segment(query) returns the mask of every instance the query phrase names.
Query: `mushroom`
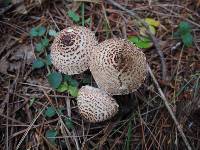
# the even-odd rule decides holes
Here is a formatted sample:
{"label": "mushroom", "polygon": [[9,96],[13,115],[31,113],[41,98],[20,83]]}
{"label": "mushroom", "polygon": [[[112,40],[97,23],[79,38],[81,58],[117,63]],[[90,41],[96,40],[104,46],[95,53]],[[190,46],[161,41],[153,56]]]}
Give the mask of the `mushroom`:
{"label": "mushroom", "polygon": [[111,118],[112,117],[118,112],[118,107],[119,107],[115,100],[104,91],[100,89],[89,86],[83,86],[79,91],[77,99],[77,103],[79,110],[80,114],[87,120],[90,122],[94,123],[104,121]]}
{"label": "mushroom", "polygon": [[82,73],[83,72],[89,68],[89,64],[88,66],[90,52],[93,48],[94,46],[98,44],[97,39],[96,41],[95,34],[89,29],[84,27],[76,26],[72,26],[74,27],[69,27],[65,29],[63,29],[55,39],[51,47],[51,59],[54,66],[61,72],[69,75]]}
{"label": "mushroom", "polygon": [[134,45],[128,41],[124,39],[110,39],[104,41],[97,46],[95,47],[95,51],[91,54],[90,69],[91,72],[99,88],[103,89],[104,90],[113,95],[120,95],[127,94],[133,92],[138,89],[145,79],[147,72],[147,64],[145,54]]}

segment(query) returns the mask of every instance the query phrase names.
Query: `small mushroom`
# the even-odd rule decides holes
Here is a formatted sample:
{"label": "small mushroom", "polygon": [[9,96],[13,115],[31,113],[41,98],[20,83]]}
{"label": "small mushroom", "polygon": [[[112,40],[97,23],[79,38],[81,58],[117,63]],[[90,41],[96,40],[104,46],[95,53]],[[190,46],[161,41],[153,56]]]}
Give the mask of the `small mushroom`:
{"label": "small mushroom", "polygon": [[92,74],[98,86],[102,89],[113,95],[119,95],[128,94],[138,89],[145,79],[147,72],[147,64],[145,54],[134,45],[131,43],[124,39],[110,39],[104,41],[97,46],[96,47],[94,51],[91,55],[90,68]]}
{"label": "small mushroom", "polygon": [[104,91],[100,89],[89,86],[83,86],[79,91],[77,99],[77,103],[79,110],[80,114],[87,120],[94,123],[104,121],[111,118],[112,117],[118,112],[118,107],[119,107],[115,100]]}
{"label": "small mushroom", "polygon": [[90,57],[89,58],[90,53],[94,46],[98,44],[97,39],[96,41],[95,34],[89,29],[84,27],[76,26],[72,26],[74,27],[69,27],[65,29],[63,29],[55,39],[51,47],[51,59],[54,66],[61,72],[69,75],[82,73],[83,72],[89,68],[88,62]]}

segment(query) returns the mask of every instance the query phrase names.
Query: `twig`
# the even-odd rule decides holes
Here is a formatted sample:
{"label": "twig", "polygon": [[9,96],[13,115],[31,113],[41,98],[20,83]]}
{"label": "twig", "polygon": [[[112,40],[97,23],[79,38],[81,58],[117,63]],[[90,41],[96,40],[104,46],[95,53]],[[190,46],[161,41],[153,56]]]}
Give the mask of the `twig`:
{"label": "twig", "polygon": [[161,61],[162,77],[163,80],[166,80],[167,74],[167,70],[165,61],[163,52],[161,51],[160,46],[158,43],[158,41],[152,33],[150,32],[149,27],[147,23],[143,21],[142,20],[137,14],[125,8],[113,0],[107,0],[107,1],[115,6],[120,9],[124,11],[135,18],[142,23],[143,26],[147,29],[147,33],[150,37],[152,40],[154,44],[156,49]]}
{"label": "twig", "polygon": [[[80,150],[80,148],[78,140],[76,136],[76,131],[73,127],[72,132],[75,143],[76,147],[77,150]],[[70,99],[67,99],[67,109],[68,115],[71,119],[71,108]]]}
{"label": "twig", "polygon": [[[166,98],[155,77],[149,65],[147,65],[147,68],[150,74],[152,79],[155,84],[156,88],[157,88],[161,98],[163,101],[165,105],[165,106],[170,114],[173,120],[176,125],[177,128],[180,133],[183,140],[188,150],[192,150],[192,149],[184,133],[182,128],[176,118],[171,108],[170,107],[170,106],[167,99]],[[112,0],[106,0],[110,3],[122,10],[126,12],[132,16],[133,16],[140,21],[141,21],[140,17],[138,15],[131,11],[125,8],[119,4]],[[166,68],[164,59],[161,58],[163,58],[163,54],[161,50],[159,48],[157,44],[158,43],[154,43],[158,52],[159,56],[160,54],[162,66],[163,67],[165,68],[162,68],[164,72],[163,73],[164,76],[165,70]],[[155,42],[155,38],[156,39],[151,33],[150,35],[152,38],[153,42]]]}
{"label": "twig", "polygon": [[177,128],[181,135],[183,140],[184,141],[186,146],[188,150],[192,150],[192,149],[184,133],[182,128],[176,118],[171,108],[170,107],[170,106],[167,99],[166,98],[158,83],[158,82],[155,77],[149,65],[147,67],[150,74],[152,78],[154,83],[155,83],[156,89],[157,87],[159,94],[160,92],[160,96],[164,103],[174,122],[176,124]]}
{"label": "twig", "polygon": [[[8,127],[9,129],[8,125],[9,121],[7,117],[6,120],[6,149],[9,149],[9,130]],[[10,81],[9,83],[8,92],[6,96],[6,103],[7,109],[6,107],[7,111],[7,114],[5,115],[9,116],[9,105],[8,107],[9,103],[9,99],[10,95],[9,91],[10,87],[9,89],[10,85]]]}
{"label": "twig", "polygon": [[[71,135],[69,131],[66,127],[61,117],[61,116],[57,110],[55,110],[58,116],[61,123],[61,131],[63,134],[63,131],[65,135],[67,130],[68,135],[72,136]],[[54,106],[52,100],[48,95],[46,91],[43,89],[42,90],[45,96],[51,105],[53,108]],[[70,143],[68,139],[64,138],[65,140],[66,145],[68,150],[71,150],[72,149]],[[66,128],[65,129],[64,131],[62,127]]]}
{"label": "twig", "polygon": [[46,107],[49,103],[45,103],[44,105],[45,105],[36,116],[33,120],[32,122],[26,130],[26,131],[17,145],[16,150],[17,150],[21,147],[20,146],[24,140],[28,133],[29,132],[36,121],[42,113]]}

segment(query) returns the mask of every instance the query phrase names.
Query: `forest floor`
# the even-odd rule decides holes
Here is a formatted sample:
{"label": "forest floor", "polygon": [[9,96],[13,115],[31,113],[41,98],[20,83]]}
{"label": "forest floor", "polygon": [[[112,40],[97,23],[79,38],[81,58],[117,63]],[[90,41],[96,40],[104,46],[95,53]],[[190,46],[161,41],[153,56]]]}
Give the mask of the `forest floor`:
{"label": "forest floor", "polygon": [[[107,0],[103,1],[99,0],[78,0],[75,2],[64,0],[57,0],[53,1],[43,0],[5,0],[0,2],[0,120],[0,149],[5,150],[28,149],[85,149],[119,150],[144,149],[200,149],[200,44],[200,0],[169,0],[165,1],[137,0]],[[54,89],[49,83],[49,74],[56,71],[49,58],[50,47],[57,33],[61,30],[72,25],[81,25],[89,28],[94,31],[99,42],[113,37],[122,38],[127,38],[137,46],[141,47],[147,58],[150,68],[153,74],[149,73],[143,85],[135,92],[128,95],[120,96],[114,96],[120,106],[118,114],[110,120],[99,123],[89,123],[82,118],[78,111],[76,101],[76,92],[82,85],[91,85],[96,86],[89,70],[79,75],[68,76],[62,79],[62,90]],[[146,34],[145,26],[151,26],[151,35]],[[65,87],[66,83],[72,85],[72,89]],[[141,23],[146,21],[145,25]]]}

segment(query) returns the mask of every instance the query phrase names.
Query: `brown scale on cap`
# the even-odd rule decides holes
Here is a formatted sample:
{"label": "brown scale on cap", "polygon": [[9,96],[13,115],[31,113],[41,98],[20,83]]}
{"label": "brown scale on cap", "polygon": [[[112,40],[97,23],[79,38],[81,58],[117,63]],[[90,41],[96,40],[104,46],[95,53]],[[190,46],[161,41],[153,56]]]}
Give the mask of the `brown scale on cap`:
{"label": "brown scale on cap", "polygon": [[94,122],[92,123],[104,121],[111,118],[112,117],[118,112],[118,107],[119,107],[115,100],[104,91],[100,89],[89,86],[83,86],[79,91],[79,93],[77,99],[77,103],[80,113],[84,118],[90,122]]}
{"label": "brown scale on cap", "polygon": [[90,67],[91,72],[98,86],[109,93],[113,95],[120,95],[127,94],[133,92],[138,89],[143,82],[144,82],[147,72],[147,64],[145,54],[136,47],[131,43],[126,40],[122,39],[111,39],[104,41],[97,46],[91,56]]}
{"label": "brown scale on cap", "polygon": [[89,58],[90,53],[94,46],[98,44],[98,43],[93,32],[85,27],[74,26],[62,30],[59,34],[55,39],[51,47],[51,57],[53,65],[61,72],[69,75],[82,73],[83,72],[89,68],[88,64],[89,60],[90,56]]}

